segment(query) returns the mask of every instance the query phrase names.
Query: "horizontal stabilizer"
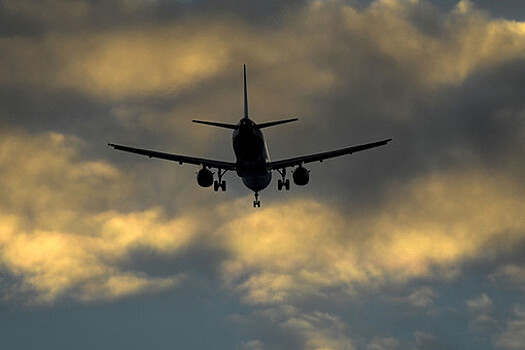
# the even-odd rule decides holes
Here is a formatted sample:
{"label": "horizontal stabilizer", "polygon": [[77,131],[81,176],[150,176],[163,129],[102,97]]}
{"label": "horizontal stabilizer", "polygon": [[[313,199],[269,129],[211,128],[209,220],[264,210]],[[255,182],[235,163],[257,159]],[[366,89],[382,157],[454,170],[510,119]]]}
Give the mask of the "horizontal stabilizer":
{"label": "horizontal stabilizer", "polygon": [[222,128],[232,129],[234,130],[238,128],[239,127],[235,124],[231,124],[216,122],[209,121],[193,120],[194,123],[209,125]]}
{"label": "horizontal stabilizer", "polygon": [[281,120],[269,122],[257,124],[256,127],[259,129],[270,127],[282,124],[291,122],[296,121],[299,119],[297,118],[293,118],[289,119]]}

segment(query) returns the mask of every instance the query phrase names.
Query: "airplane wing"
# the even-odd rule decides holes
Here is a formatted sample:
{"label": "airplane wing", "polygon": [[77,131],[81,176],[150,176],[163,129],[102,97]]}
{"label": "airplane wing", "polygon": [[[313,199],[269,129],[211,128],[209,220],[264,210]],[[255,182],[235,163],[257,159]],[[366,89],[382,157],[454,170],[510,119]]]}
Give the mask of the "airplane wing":
{"label": "airplane wing", "polygon": [[385,145],[393,139],[387,139],[385,140],[370,143],[353,146],[336,150],[297,157],[277,161],[269,162],[267,165],[268,169],[272,170],[295,166],[300,164],[313,162],[318,161],[322,162],[323,160],[357,152],[376,147],[380,146]]}
{"label": "airplane wing", "polygon": [[227,162],[207,159],[187,156],[173,154],[156,151],[152,150],[136,148],[132,147],[109,143],[108,142],[108,146],[110,146],[117,150],[129,152],[146,156],[150,158],[156,158],[168,160],[178,162],[179,164],[188,163],[186,164],[200,165],[212,168],[226,170],[235,170],[236,164],[232,162]]}

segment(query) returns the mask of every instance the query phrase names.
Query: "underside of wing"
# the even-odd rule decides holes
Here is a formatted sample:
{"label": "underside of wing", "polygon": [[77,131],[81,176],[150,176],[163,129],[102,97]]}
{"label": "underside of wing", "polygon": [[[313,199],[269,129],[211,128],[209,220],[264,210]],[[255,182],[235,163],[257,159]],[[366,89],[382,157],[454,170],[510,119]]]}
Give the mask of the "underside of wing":
{"label": "underside of wing", "polygon": [[133,153],[150,157],[151,158],[156,158],[178,162],[180,164],[190,164],[208,167],[211,168],[227,170],[235,170],[235,163],[231,162],[227,162],[207,159],[174,154],[145,149],[137,148],[115,144],[109,143],[107,144],[117,150]]}
{"label": "underside of wing", "polygon": [[272,162],[268,163],[268,169],[274,170],[275,169],[281,169],[298,165],[308,163],[319,161],[323,161],[323,160],[353,153],[384,145],[385,145],[393,139],[388,139],[380,141],[358,145],[340,149],[319,153],[291,158]]}

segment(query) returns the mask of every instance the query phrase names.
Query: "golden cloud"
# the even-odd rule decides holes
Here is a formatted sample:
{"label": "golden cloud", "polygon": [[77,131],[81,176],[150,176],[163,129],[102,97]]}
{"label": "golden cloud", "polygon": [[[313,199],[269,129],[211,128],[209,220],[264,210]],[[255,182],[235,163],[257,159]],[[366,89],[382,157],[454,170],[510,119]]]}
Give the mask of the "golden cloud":
{"label": "golden cloud", "polygon": [[116,98],[160,92],[176,92],[187,85],[193,84],[217,72],[226,62],[223,48],[217,44],[217,34],[198,33],[189,29],[177,27],[169,28],[150,28],[113,33],[73,36],[50,34],[40,39],[26,38],[1,39],[0,46],[7,50],[1,59],[7,66],[2,71],[4,82],[20,85],[33,85],[49,88],[72,88],[100,98]]}
{"label": "golden cloud", "polygon": [[367,212],[346,213],[325,203],[305,198],[277,203],[257,211],[246,211],[246,197],[205,212],[190,208],[175,218],[167,218],[159,207],[133,212],[120,212],[111,208],[133,191],[128,178],[105,161],[80,161],[77,152],[82,143],[78,140],[53,133],[30,135],[12,132],[3,135],[0,144],[0,186],[1,192],[0,260],[3,266],[23,280],[23,288],[37,292],[40,301],[52,301],[64,294],[82,300],[109,299],[140,292],[171,287],[183,277],[182,273],[162,278],[153,277],[141,272],[124,270],[119,264],[135,249],[146,248],[161,254],[176,254],[198,238],[199,232],[207,232],[206,243],[226,252],[228,257],[221,266],[221,274],[226,286],[240,292],[246,302],[260,304],[285,304],[297,297],[314,295],[325,297],[335,288],[351,295],[357,286],[368,288],[391,282],[405,282],[415,277],[429,276],[456,268],[462,262],[488,253],[487,245],[496,239],[501,243],[491,249],[510,249],[525,233],[523,191],[519,185],[503,175],[486,173],[475,169],[444,172],[415,179],[387,193],[382,205]]}
{"label": "golden cloud", "polygon": [[[38,295],[37,302],[49,302],[64,294],[79,300],[111,299],[141,292],[155,291],[173,286],[183,278],[183,274],[162,278],[152,277],[140,272],[120,270],[115,262],[121,260],[132,247],[150,247],[154,249],[164,250],[170,247],[175,250],[183,245],[190,231],[179,231],[188,227],[177,221],[167,223],[164,229],[170,231],[169,239],[157,230],[160,223],[153,221],[159,218],[153,212],[128,214],[124,216],[115,215],[101,222],[102,228],[91,233],[75,234],[70,232],[33,230],[26,233],[19,225],[13,225],[13,219],[2,217],[3,226],[0,232],[1,262],[12,273],[23,278],[25,289],[36,291]],[[98,218],[83,218],[96,223]]]}
{"label": "golden cloud", "polygon": [[356,286],[372,287],[389,282],[405,282],[413,278],[424,276],[448,277],[448,272],[466,260],[477,258],[488,253],[487,245],[496,238],[502,243],[492,249],[511,249],[515,242],[524,238],[525,226],[523,194],[516,183],[500,175],[487,174],[476,170],[464,170],[431,175],[414,180],[388,194],[383,205],[367,214],[354,215],[312,200],[304,199],[273,205],[260,211],[246,214],[220,228],[217,232],[231,252],[231,258],[224,263],[223,272],[226,283],[241,292],[246,302],[264,304],[285,303],[299,296],[310,295],[326,296],[330,288],[337,287],[351,294]]}
{"label": "golden cloud", "polygon": [[[3,266],[23,280],[24,288],[37,291],[40,301],[51,301],[63,295],[85,300],[113,298],[133,293],[170,287],[182,278],[183,274],[160,278],[124,269],[119,265],[136,249],[146,248],[161,254],[176,254],[192,243],[202,239],[199,234],[206,231],[206,244],[227,253],[220,271],[225,284],[241,293],[246,302],[260,304],[282,304],[301,296],[314,295],[325,297],[335,288],[351,295],[357,286],[368,288],[391,282],[405,282],[416,277],[446,274],[467,259],[474,259],[493,250],[511,249],[525,235],[523,188],[507,176],[470,169],[442,172],[415,179],[386,193],[382,205],[362,212],[346,212],[313,199],[303,198],[275,203],[258,211],[246,210],[246,197],[205,211],[189,207],[174,218],[167,218],[159,207],[130,212],[115,210],[134,190],[133,179],[106,162],[98,160],[82,161],[78,153],[82,146],[81,140],[54,133],[35,135],[6,131],[0,140],[0,189],[1,193],[0,260]],[[496,239],[499,245],[490,245]],[[505,275],[516,274],[510,270]]]}
{"label": "golden cloud", "polygon": [[[342,59],[345,70],[352,71],[357,84],[369,79],[367,68],[371,57],[378,56],[397,63],[397,67],[425,86],[431,86],[460,82],[477,69],[524,57],[525,47],[525,23],[490,18],[484,13],[466,5],[465,0],[459,3],[455,11],[440,17],[436,10],[429,10],[430,5],[420,1],[377,1],[362,11],[341,3],[315,1],[299,12],[286,19],[284,25],[275,29],[265,29],[230,18],[216,19],[181,20],[167,25],[115,30],[90,34],[62,34],[55,32],[36,38],[10,37],[0,39],[0,78],[3,83],[44,88],[70,88],[104,99],[118,99],[131,96],[175,93],[193,86],[224,71],[232,63],[241,64],[247,60],[265,68],[272,80],[260,82],[260,86],[275,86],[278,81],[286,81],[287,90],[277,90],[273,96],[270,89],[260,89],[265,101],[277,97],[278,93],[285,92],[303,101],[313,92],[317,93],[337,87],[338,72],[342,67],[323,64],[331,54]],[[434,15],[438,28],[436,33],[427,33],[412,20],[420,7]],[[288,91],[291,84],[295,87],[295,93]]]}
{"label": "golden cloud", "polygon": [[[443,17],[444,19],[439,18],[436,9],[432,9],[425,1],[410,1],[383,0],[374,2],[366,11],[359,11],[349,7],[344,7],[345,24],[349,32],[365,41],[376,49],[383,55],[396,61],[402,69],[412,72],[423,84],[431,86],[461,82],[475,70],[495,65],[514,59],[524,57],[525,47],[525,23],[491,18],[484,12],[477,10],[467,1],[463,0],[458,3],[455,10]],[[429,12],[437,23],[433,33],[426,32],[414,22],[414,16],[417,16],[417,8]]]}
{"label": "golden cloud", "polygon": [[82,300],[109,299],[146,291],[154,291],[174,286],[184,277],[182,273],[162,278],[149,276],[141,272],[123,270],[118,264],[131,250],[143,247],[161,252],[175,252],[189,242],[196,230],[196,223],[191,217],[167,220],[158,208],[138,212],[122,213],[104,208],[119,200],[120,196],[130,192],[130,184],[120,171],[103,161],[80,161],[76,150],[82,145],[79,140],[54,133],[35,135],[13,132],[3,133],[0,142],[0,208],[0,263],[14,275],[22,278],[22,290],[36,292],[38,302],[50,302],[63,295]]}

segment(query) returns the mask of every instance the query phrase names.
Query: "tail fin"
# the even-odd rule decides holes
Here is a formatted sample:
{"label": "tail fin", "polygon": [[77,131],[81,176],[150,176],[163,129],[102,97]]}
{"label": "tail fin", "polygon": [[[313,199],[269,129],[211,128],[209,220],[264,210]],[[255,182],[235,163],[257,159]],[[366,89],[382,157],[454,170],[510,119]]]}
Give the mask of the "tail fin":
{"label": "tail fin", "polygon": [[243,65],[244,71],[244,110],[244,118],[248,118],[249,120],[248,111],[248,105],[247,90],[246,71],[246,66],[245,64]]}
{"label": "tail fin", "polygon": [[292,118],[290,119],[280,120],[276,121],[268,122],[257,124],[256,123],[256,128],[260,129],[268,127],[270,127],[282,124],[291,122],[296,121],[299,119],[297,118]]}
{"label": "tail fin", "polygon": [[214,126],[223,128],[232,129],[234,130],[238,128],[239,127],[235,124],[231,124],[216,122],[209,121],[193,120],[194,123],[196,123]]}

